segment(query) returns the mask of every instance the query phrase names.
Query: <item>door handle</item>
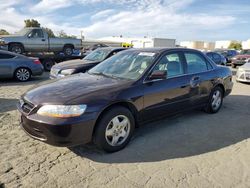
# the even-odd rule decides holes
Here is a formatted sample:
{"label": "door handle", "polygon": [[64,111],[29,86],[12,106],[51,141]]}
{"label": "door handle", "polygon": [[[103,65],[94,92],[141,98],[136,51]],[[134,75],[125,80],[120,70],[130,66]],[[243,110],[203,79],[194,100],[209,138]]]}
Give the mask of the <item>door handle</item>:
{"label": "door handle", "polygon": [[40,39],[43,41],[45,41],[45,39]]}
{"label": "door handle", "polygon": [[193,76],[191,80],[193,81],[196,81],[200,80],[200,76],[194,76],[194,78]]}

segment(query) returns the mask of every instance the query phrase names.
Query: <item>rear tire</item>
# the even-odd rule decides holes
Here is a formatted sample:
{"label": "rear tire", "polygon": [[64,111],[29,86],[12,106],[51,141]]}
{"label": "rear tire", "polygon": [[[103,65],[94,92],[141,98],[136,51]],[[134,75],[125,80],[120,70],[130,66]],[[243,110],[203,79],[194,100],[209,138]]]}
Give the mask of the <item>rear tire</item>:
{"label": "rear tire", "polygon": [[42,63],[44,67],[45,72],[46,71],[50,71],[52,67],[55,63],[51,60],[49,59],[45,59]]}
{"label": "rear tire", "polygon": [[223,93],[224,95],[222,88],[217,86],[217,87],[214,88],[211,92],[208,103],[205,109],[206,112],[211,114],[216,113],[219,111],[223,103]]}
{"label": "rear tire", "polygon": [[20,44],[10,44],[9,49],[9,51],[19,54],[23,54],[24,52],[24,47]]}
{"label": "rear tire", "polygon": [[29,80],[31,77],[31,71],[29,69],[25,68],[19,68],[15,71],[14,75],[15,79],[21,82],[25,82]]}
{"label": "rear tire", "polygon": [[135,125],[135,121],[133,116],[131,112],[126,108],[117,106],[111,109],[102,115],[102,116],[96,127],[94,134],[94,138],[93,140],[96,145],[101,149],[107,152],[115,152],[120,150],[124,148],[129,142],[131,138],[134,131]]}

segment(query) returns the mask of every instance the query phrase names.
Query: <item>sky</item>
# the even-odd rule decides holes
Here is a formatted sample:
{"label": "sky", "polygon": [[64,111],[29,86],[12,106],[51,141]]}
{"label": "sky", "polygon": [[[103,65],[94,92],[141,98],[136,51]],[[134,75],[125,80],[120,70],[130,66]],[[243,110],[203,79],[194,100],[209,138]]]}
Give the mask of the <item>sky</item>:
{"label": "sky", "polygon": [[24,19],[35,19],[39,21],[43,27],[50,27],[56,34],[62,29],[68,34],[80,36],[81,30],[86,39],[96,39],[111,36],[138,37],[160,37],[177,39],[177,41],[192,40],[214,41],[219,40],[246,40],[250,38],[250,0],[0,0],[0,29],[4,29],[13,33],[21,29],[24,25]]}

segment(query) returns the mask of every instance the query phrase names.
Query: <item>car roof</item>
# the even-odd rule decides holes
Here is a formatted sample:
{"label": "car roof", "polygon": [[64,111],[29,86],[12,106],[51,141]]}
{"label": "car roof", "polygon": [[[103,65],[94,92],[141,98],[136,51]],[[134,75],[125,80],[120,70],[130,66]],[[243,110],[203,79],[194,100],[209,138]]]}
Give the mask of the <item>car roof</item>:
{"label": "car roof", "polygon": [[132,51],[145,52],[149,52],[160,53],[169,51],[173,50],[188,51],[186,50],[190,51],[197,52],[201,53],[201,51],[194,49],[187,48],[177,47],[170,48],[164,47],[165,48],[161,47],[163,48],[133,48],[129,49]]}
{"label": "car roof", "polygon": [[101,48],[97,48],[97,49],[110,50],[108,51],[119,50],[124,50],[128,48],[120,47],[103,47]]}

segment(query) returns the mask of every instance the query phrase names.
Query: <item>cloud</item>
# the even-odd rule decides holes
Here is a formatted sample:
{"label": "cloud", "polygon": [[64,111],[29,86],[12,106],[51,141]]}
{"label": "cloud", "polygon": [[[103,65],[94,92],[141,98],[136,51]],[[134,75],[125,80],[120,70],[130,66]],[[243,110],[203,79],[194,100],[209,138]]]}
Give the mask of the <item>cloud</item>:
{"label": "cloud", "polygon": [[98,20],[106,18],[110,15],[111,15],[116,11],[112,9],[106,9],[108,10],[104,10],[97,13],[92,16],[91,15],[91,20]]}
{"label": "cloud", "polygon": [[112,36],[116,35],[123,35],[142,36],[146,35],[166,37],[170,37],[174,38],[179,37],[186,33],[189,37],[193,37],[192,34],[189,34],[192,29],[194,34],[196,30],[197,31],[208,30],[214,31],[215,28],[219,29],[229,26],[235,22],[235,18],[232,16],[218,16],[206,14],[192,14],[182,13],[182,9],[186,8],[194,1],[190,0],[186,0],[177,2],[172,0],[163,2],[161,1],[153,1],[151,4],[151,0],[145,0],[145,4],[140,5],[142,2],[139,3],[138,7],[132,10],[121,11],[117,14],[114,13],[105,19],[97,21],[91,25],[82,29],[87,36],[92,37]]}
{"label": "cloud", "polygon": [[41,13],[48,13],[53,11],[59,9],[65,8],[71,6],[73,3],[73,1],[65,0],[41,0],[39,3],[32,7],[30,8],[31,12],[36,13],[36,12],[40,14]]}

